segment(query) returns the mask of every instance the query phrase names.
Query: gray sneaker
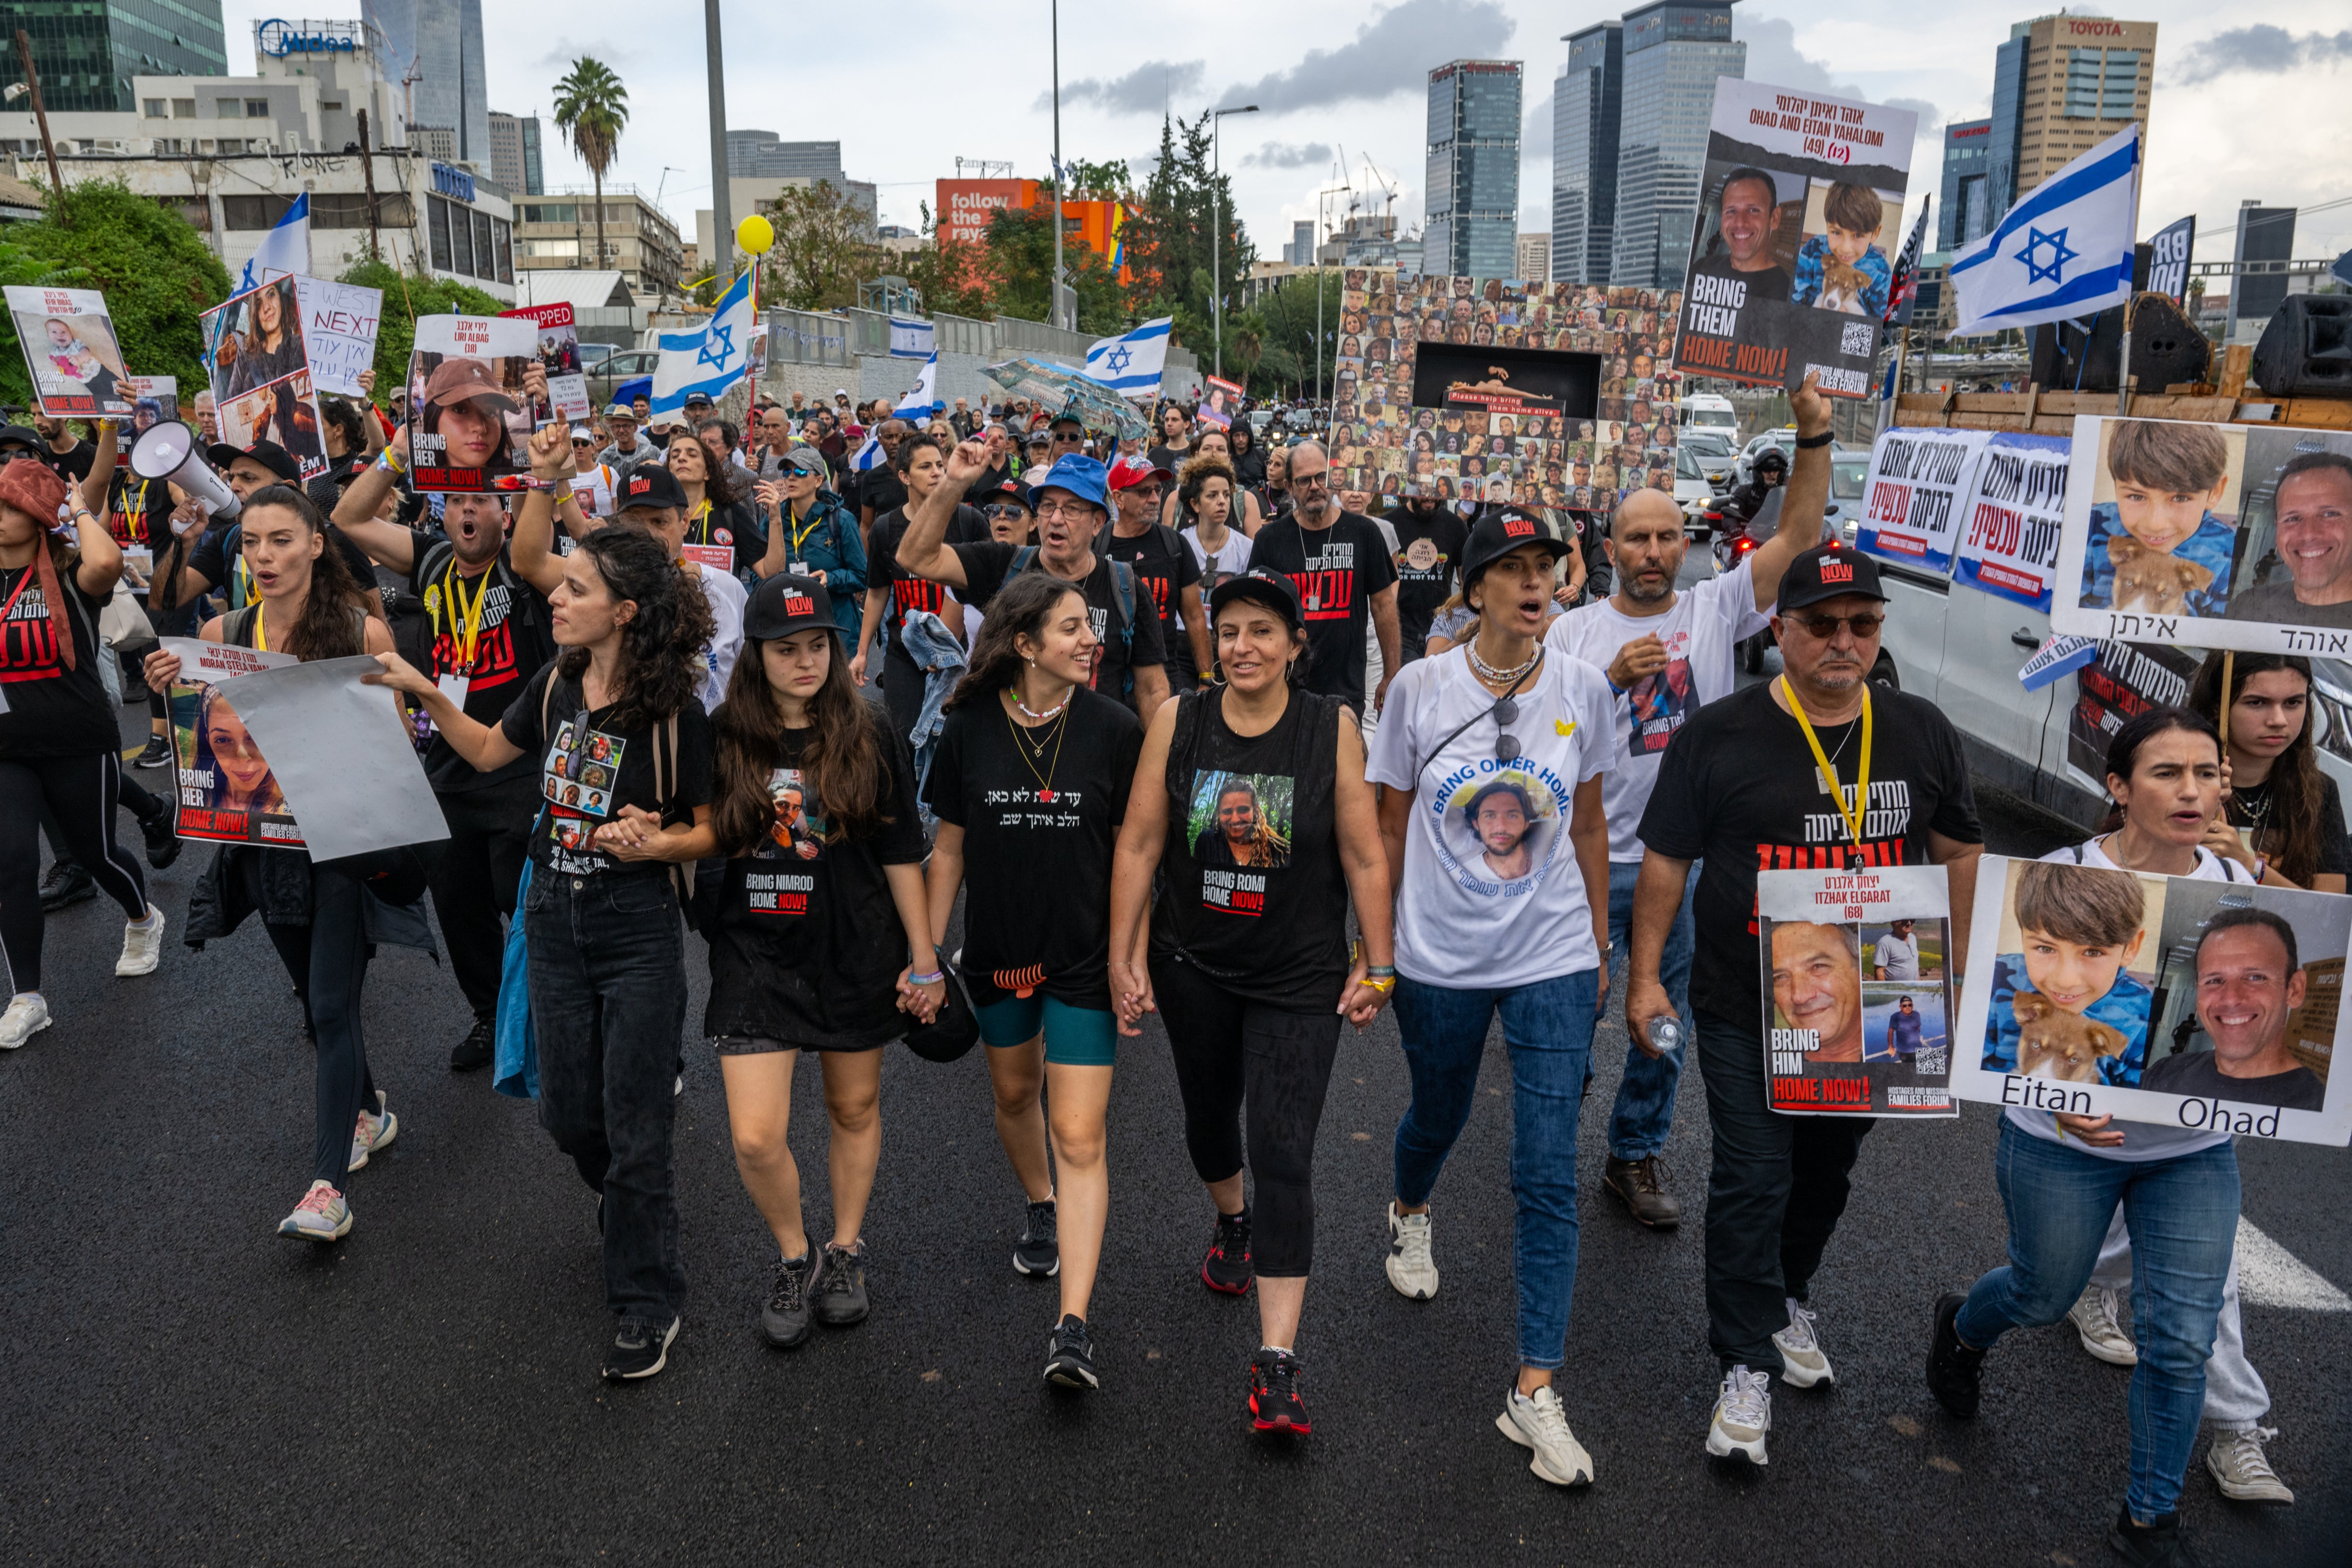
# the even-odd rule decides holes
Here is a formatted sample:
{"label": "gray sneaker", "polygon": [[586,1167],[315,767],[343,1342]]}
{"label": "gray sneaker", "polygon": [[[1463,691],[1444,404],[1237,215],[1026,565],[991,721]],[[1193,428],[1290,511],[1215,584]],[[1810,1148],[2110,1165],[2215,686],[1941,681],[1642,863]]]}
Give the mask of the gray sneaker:
{"label": "gray sneaker", "polygon": [[810,1291],[814,1320],[829,1327],[846,1327],[859,1322],[868,1315],[869,1304],[865,1275],[866,1254],[861,1241],[848,1247],[830,1243],[824,1249],[817,1279]]}
{"label": "gray sneaker", "polygon": [[796,1262],[783,1260],[779,1263],[770,1296],[761,1310],[760,1319],[761,1331],[769,1345],[781,1349],[794,1349],[807,1339],[812,1325],[811,1289],[815,1270],[815,1259],[805,1255]]}
{"label": "gray sneaker", "polygon": [[1057,1275],[1060,1264],[1057,1237],[1057,1211],[1055,1202],[1052,1199],[1028,1204],[1026,1226],[1014,1248],[1013,1266],[1020,1274],[1034,1277],[1048,1277]]}

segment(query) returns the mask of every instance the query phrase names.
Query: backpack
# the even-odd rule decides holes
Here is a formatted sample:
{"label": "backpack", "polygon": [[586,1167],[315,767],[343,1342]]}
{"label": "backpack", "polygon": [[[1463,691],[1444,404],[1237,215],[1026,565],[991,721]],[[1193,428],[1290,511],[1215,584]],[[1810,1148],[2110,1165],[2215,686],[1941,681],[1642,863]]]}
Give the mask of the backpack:
{"label": "backpack", "polygon": [[[1131,702],[1133,691],[1133,668],[1131,660],[1136,600],[1136,575],[1129,564],[1106,558],[1113,577],[1114,595],[1121,624],[1118,630],[1123,651],[1127,656],[1121,697]],[[1018,549],[1006,573],[1007,579],[1021,574],[1036,563],[1038,546],[1024,545]]]}

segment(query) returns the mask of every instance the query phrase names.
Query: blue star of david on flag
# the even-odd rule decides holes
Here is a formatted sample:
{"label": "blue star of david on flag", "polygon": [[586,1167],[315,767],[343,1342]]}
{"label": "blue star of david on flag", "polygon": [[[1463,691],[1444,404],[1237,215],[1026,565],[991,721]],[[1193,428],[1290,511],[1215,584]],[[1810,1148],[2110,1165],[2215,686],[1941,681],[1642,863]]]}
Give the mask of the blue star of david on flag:
{"label": "blue star of david on flag", "polygon": [[724,371],[735,353],[731,339],[735,329],[731,324],[713,324],[708,331],[705,345],[698,356],[698,363],[705,363]]}
{"label": "blue star of david on flag", "polygon": [[1122,344],[1112,350],[1107,357],[1108,367],[1115,374],[1124,372],[1131,362],[1133,356],[1126,345]]}
{"label": "blue star of david on flag", "polygon": [[1081,374],[1090,380],[1121,393],[1146,395],[1157,392],[1162,376],[1172,316],[1150,320],[1128,332],[1097,340],[1089,347]]}
{"label": "blue star of david on flag", "polygon": [[[2063,268],[2068,263],[2078,258],[2079,254],[2066,245],[2068,230],[2062,226],[2051,234],[2029,226],[2029,240],[2015,257],[2028,268],[2030,283],[2048,282],[2054,285],[2064,283]],[[2035,262],[2035,252],[2045,246],[2049,247],[2049,259],[2046,265]]]}

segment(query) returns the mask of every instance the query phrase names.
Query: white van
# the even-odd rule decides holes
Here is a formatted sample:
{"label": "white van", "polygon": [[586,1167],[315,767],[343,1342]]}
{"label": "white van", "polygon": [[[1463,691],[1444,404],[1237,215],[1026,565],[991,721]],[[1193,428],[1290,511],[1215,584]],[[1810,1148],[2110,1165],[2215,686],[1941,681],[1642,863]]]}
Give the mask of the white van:
{"label": "white van", "polygon": [[1677,425],[1683,428],[1713,428],[1736,433],[1738,424],[1737,411],[1727,399],[1718,395],[1697,394],[1683,397],[1677,401]]}

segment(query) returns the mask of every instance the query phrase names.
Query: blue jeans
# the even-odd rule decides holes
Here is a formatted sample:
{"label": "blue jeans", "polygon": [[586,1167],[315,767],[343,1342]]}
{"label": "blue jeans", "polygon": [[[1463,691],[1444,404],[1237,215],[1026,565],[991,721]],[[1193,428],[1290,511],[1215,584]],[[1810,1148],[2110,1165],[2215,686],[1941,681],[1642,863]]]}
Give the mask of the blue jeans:
{"label": "blue jeans", "polygon": [[1394,1137],[1395,1195],[1407,1207],[1425,1204],[1472,1109],[1489,1024],[1499,1011],[1512,1070],[1514,1126],[1511,1169],[1516,1205],[1515,1266],[1517,1282],[1519,1363],[1548,1371],[1562,1366],[1578,1256],[1576,1138],[1599,997],[1598,972],[1585,971],[1507,990],[1465,990],[1425,984],[1400,975],[1394,1005],[1412,1087],[1412,1099]]}
{"label": "blue jeans", "polygon": [[674,1083],[688,1000],[681,915],[667,878],[631,871],[577,878],[535,872],[524,903],[530,1005],[539,1056],[541,1123],[604,1203],[604,1270],[607,1309],[623,1317],[667,1324],[686,1298],[673,1169]]}
{"label": "blue jeans", "polygon": [[2130,1380],[2128,1408],[2132,1439],[2127,1508],[2143,1521],[2175,1510],[2200,1424],[2206,1376],[2239,1225],[2240,1181],[2234,1149],[2230,1144],[2150,1163],[2104,1159],[2026,1134],[2003,1119],[1996,1155],[1996,1177],[2008,1218],[2010,1263],[1979,1278],[1958,1313],[1955,1327],[1965,1343],[1985,1349],[2010,1329],[2050,1325],[2066,1315],[2090,1278],[2118,1201],[2132,1239],[2131,1305],[2138,1362]]}
{"label": "blue jeans", "polygon": [[[1693,901],[1700,868],[1695,863],[1686,880],[1683,904],[1667,930],[1660,967],[1660,979],[1682,1020],[1683,1042],[1663,1057],[1653,1058],[1636,1043],[1629,1043],[1628,1056],[1609,1128],[1609,1152],[1616,1160],[1639,1161],[1662,1152],[1667,1141],[1685,1056],[1696,1028],[1687,996],[1696,945]],[[1630,929],[1639,863],[1610,863],[1609,938],[1614,949],[1612,964],[1612,995],[1622,998],[1630,956]]]}

